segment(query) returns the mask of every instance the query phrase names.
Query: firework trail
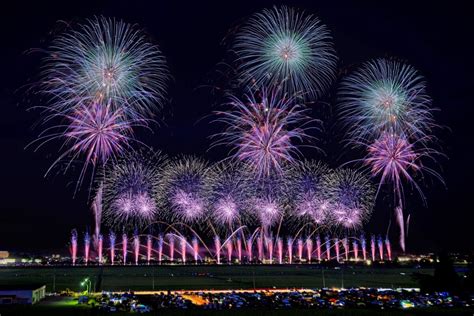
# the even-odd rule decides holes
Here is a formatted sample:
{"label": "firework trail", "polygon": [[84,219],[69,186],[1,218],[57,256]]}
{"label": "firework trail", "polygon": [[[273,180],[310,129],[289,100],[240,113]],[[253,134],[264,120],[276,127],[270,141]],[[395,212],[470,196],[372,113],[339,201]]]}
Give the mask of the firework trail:
{"label": "firework trail", "polygon": [[369,217],[372,211],[374,203],[374,197],[375,191],[369,179],[359,172],[351,169],[337,169],[329,175],[329,184],[328,189],[334,206],[331,215],[336,224],[347,229],[355,229],[360,227]]}
{"label": "firework trail", "polygon": [[122,21],[103,17],[96,17],[68,30],[53,40],[44,63],[44,70],[40,88],[43,93],[50,97],[50,108],[57,112],[65,113],[75,109],[83,104],[89,105],[97,102],[110,104],[114,113],[119,108],[126,117],[135,119],[153,116],[164,100],[169,74],[164,57],[157,46],[150,43],[143,32],[135,25],[128,24]]}
{"label": "firework trail", "polygon": [[404,219],[403,210],[401,206],[399,206],[395,208],[396,218],[398,225],[400,229],[400,234],[399,239],[400,245],[402,250],[405,251],[405,230]]}
{"label": "firework trail", "polygon": [[303,94],[306,99],[313,99],[321,95],[329,86],[335,77],[336,64],[337,60],[329,32],[326,26],[316,17],[299,10],[284,6],[276,7],[266,9],[252,16],[236,35],[233,49],[237,54],[240,65],[237,70],[241,78],[246,85],[253,85],[274,87],[280,86],[284,92],[291,95]]}
{"label": "firework trail", "polygon": [[103,183],[100,183],[97,190],[94,198],[92,204],[92,209],[94,216],[94,222],[95,226],[94,233],[93,239],[94,237],[94,244],[96,250],[98,247],[98,240],[100,235],[101,237],[100,230],[102,218],[103,195]]}
{"label": "firework trail", "polygon": [[257,95],[248,93],[243,101],[234,96],[230,97],[230,110],[216,112],[216,121],[226,126],[225,131],[213,136],[220,138],[212,146],[226,145],[232,147],[232,159],[247,163],[259,177],[265,177],[274,174],[281,174],[285,164],[295,162],[295,156],[299,155],[298,144],[307,139],[311,139],[307,132],[316,121],[309,118],[307,108],[295,102],[294,98],[281,97],[274,91],[264,90]]}
{"label": "firework trail", "polygon": [[176,221],[182,221],[188,223],[194,223],[202,221],[209,215],[206,212],[209,202],[209,194],[210,196],[209,184],[213,178],[213,171],[205,161],[194,157],[183,157],[174,160],[169,163],[164,170],[162,178],[165,186],[165,194],[168,198],[167,202],[171,211],[170,217]]}
{"label": "firework trail", "polygon": [[158,216],[159,206],[163,203],[161,201],[163,186],[160,181],[164,165],[166,164],[166,157],[159,152],[149,151],[141,151],[128,154],[115,164],[109,166],[105,169],[103,177],[104,185],[104,201],[105,206],[103,214],[107,224],[112,227],[119,225],[131,228],[139,228],[154,221]]}

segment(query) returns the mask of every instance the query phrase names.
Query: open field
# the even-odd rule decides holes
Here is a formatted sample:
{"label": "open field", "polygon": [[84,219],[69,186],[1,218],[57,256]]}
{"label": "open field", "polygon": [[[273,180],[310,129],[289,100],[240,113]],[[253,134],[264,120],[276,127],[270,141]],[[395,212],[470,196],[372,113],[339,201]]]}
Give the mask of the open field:
{"label": "open field", "polygon": [[60,291],[68,288],[74,291],[81,291],[80,282],[88,276],[92,281],[93,289],[95,283],[101,283],[99,290],[151,290],[214,289],[265,288],[274,287],[278,288],[297,287],[311,288],[328,287],[418,287],[417,283],[412,278],[412,274],[416,272],[432,274],[433,269],[426,269],[358,266],[352,267],[348,266],[337,269],[331,268],[323,269],[316,265],[295,265],[281,266],[277,265],[221,266],[202,265],[204,266],[147,266],[65,267],[36,267],[14,268],[0,268],[0,284],[12,284],[43,283],[47,285],[47,291]]}

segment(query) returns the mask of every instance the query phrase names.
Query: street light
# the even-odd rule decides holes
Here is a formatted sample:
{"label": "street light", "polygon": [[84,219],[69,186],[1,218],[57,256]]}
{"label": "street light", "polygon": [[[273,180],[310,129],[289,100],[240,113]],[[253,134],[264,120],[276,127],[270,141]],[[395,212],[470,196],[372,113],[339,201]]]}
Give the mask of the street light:
{"label": "street light", "polygon": [[82,288],[83,287],[86,286],[86,293],[88,294],[90,290],[91,286],[91,282],[89,278],[84,279],[81,283]]}

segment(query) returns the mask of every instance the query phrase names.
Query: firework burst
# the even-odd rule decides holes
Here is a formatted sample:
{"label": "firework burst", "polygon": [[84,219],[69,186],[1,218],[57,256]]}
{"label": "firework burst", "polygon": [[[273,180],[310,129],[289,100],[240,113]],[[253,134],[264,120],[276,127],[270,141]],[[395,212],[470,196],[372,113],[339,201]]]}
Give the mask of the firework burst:
{"label": "firework burst", "polygon": [[158,105],[163,103],[166,86],[169,75],[165,60],[158,47],[148,42],[144,33],[137,26],[126,23],[122,21],[103,17],[95,17],[58,36],[51,44],[48,56],[45,61],[41,90],[51,97],[51,108],[58,112],[67,112],[85,104],[92,104],[97,102],[111,104],[114,110],[120,107],[127,118],[145,118],[155,113]]}
{"label": "firework burst", "polygon": [[339,92],[339,105],[341,117],[344,123],[349,129],[348,138],[356,143],[370,139],[376,139],[383,133],[403,134],[415,139],[423,139],[432,129],[434,125],[430,98],[427,94],[424,79],[412,66],[393,60],[377,59],[366,63],[358,70],[344,79]]}
{"label": "firework burst", "polygon": [[246,176],[245,168],[242,164],[224,163],[222,162],[213,167],[215,176],[211,181],[211,201],[213,213],[212,219],[220,227],[226,227],[231,228],[236,224],[242,224],[248,210],[248,204],[250,196],[249,184],[249,180]]}
{"label": "firework burst", "polygon": [[373,186],[368,178],[360,172],[349,169],[337,169],[329,175],[329,180],[330,184],[328,188],[333,203],[333,209],[331,213],[331,220],[338,226],[348,229],[355,229],[360,227],[370,216],[374,205],[375,193]]}
{"label": "firework burst", "polygon": [[202,221],[211,214],[206,213],[209,197],[209,185],[213,172],[208,163],[200,159],[193,157],[184,157],[174,160],[169,163],[164,171],[163,180],[166,188],[165,190],[171,212],[170,217],[176,220],[188,223],[194,223]]}
{"label": "firework burst", "polygon": [[288,7],[283,6],[265,10],[252,16],[237,34],[233,49],[237,53],[240,64],[238,69],[244,82],[258,86],[281,87],[284,92],[293,95],[300,94],[309,99],[320,96],[328,87],[333,80],[337,60],[328,29],[320,21],[316,16]]}
{"label": "firework burst", "polygon": [[166,158],[159,152],[146,151],[130,154],[117,163],[106,168],[103,176],[104,186],[104,203],[105,201],[104,216],[108,224],[113,227],[118,224],[133,228],[136,227],[141,227],[154,221],[158,217],[159,206],[161,206],[162,187],[159,181]]}
{"label": "firework burst", "polygon": [[248,94],[244,102],[235,97],[231,97],[230,111],[224,112],[215,112],[218,116],[217,121],[226,125],[226,131],[215,136],[220,136],[220,140],[214,143],[214,146],[222,144],[232,146],[234,151],[232,158],[246,163],[253,168],[258,177],[265,177],[275,173],[282,174],[284,164],[295,162],[294,156],[299,154],[297,143],[309,138],[307,133],[310,124],[317,122],[307,117],[307,109],[300,105],[294,103],[294,98],[279,98],[276,93],[263,91],[260,97]]}
{"label": "firework burst", "polygon": [[289,189],[292,196],[292,215],[298,223],[302,220],[310,220],[320,225],[327,222],[328,216],[331,209],[331,202],[327,192],[328,183],[326,181],[327,175],[330,171],[326,165],[317,161],[303,161],[292,168],[289,173],[290,181]]}

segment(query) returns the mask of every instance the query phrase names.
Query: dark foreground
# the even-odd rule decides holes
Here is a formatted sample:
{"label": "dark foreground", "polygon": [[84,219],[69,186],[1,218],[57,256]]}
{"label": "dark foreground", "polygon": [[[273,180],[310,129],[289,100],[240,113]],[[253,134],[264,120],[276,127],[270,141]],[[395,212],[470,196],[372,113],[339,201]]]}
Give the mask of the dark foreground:
{"label": "dark foreground", "polygon": [[420,273],[433,274],[433,268],[418,269],[413,267],[365,266],[322,267],[317,265],[295,265],[281,266],[277,265],[233,266],[204,266],[155,266],[75,267],[36,267],[14,268],[0,268],[0,284],[18,284],[39,283],[46,284],[48,292],[58,292],[68,289],[75,291],[85,290],[80,285],[81,281],[88,277],[92,282],[92,288],[98,291],[178,290],[221,289],[286,288],[356,287],[390,288],[405,287],[419,287],[418,283],[412,278],[413,273]]}
{"label": "dark foreground", "polygon": [[[473,315],[474,309],[462,308],[437,308],[421,309],[399,310],[383,310],[356,308],[358,309],[343,308],[345,309],[283,309],[279,310],[259,309],[229,310],[156,310],[142,315],[179,316],[261,316],[312,316],[316,315],[341,316],[345,315],[349,316],[370,315],[368,316],[383,315],[390,316],[413,315]],[[46,300],[38,305],[32,306],[0,306],[0,315],[6,316],[75,316],[136,315],[138,313],[124,312],[117,311],[112,313],[91,308],[90,306],[80,306],[72,304],[68,302],[58,302]]]}

